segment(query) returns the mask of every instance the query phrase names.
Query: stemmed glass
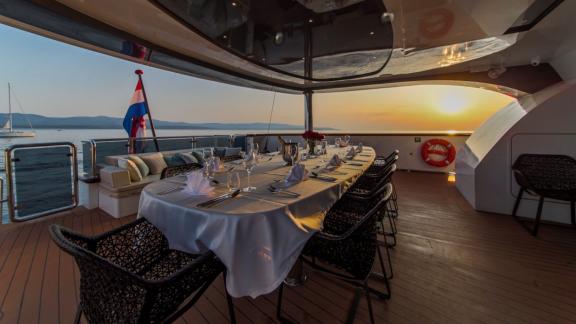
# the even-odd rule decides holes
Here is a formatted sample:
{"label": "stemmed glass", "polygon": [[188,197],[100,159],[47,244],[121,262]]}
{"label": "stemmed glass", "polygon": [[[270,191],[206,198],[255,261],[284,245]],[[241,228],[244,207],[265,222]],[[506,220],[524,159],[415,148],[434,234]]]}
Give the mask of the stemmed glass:
{"label": "stemmed glass", "polygon": [[289,146],[289,155],[291,159],[291,164],[292,166],[295,165],[295,161],[296,163],[298,159],[298,147],[294,146]]}
{"label": "stemmed glass", "polygon": [[238,172],[231,173],[231,172],[227,174],[227,188],[229,191],[233,191],[238,189],[241,187],[240,176]]}
{"label": "stemmed glass", "polygon": [[247,187],[243,189],[245,190],[243,191],[250,192],[256,190],[256,187],[251,186],[251,173],[253,169],[257,164],[258,163],[255,152],[252,152],[252,153],[245,156],[243,160],[243,165],[247,173]]}

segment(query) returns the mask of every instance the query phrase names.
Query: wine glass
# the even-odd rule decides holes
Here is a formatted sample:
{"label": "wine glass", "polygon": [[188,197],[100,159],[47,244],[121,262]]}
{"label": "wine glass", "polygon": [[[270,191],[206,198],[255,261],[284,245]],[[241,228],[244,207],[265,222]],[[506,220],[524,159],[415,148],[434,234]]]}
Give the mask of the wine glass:
{"label": "wine glass", "polygon": [[227,189],[230,191],[234,191],[240,188],[241,186],[240,176],[238,172],[234,172],[234,173],[231,172],[227,174]]}
{"label": "wine glass", "polygon": [[252,152],[252,154],[248,154],[243,160],[243,165],[247,173],[247,187],[243,189],[245,190],[243,191],[250,192],[256,190],[256,187],[251,186],[251,173],[253,169],[257,164],[257,160],[255,156],[255,152]]}
{"label": "wine glass", "polygon": [[298,147],[296,146],[289,146],[289,155],[291,159],[291,165],[294,165],[298,160]]}
{"label": "wine glass", "polygon": [[338,136],[335,140],[335,147],[337,148],[341,146],[342,139],[339,137]]}

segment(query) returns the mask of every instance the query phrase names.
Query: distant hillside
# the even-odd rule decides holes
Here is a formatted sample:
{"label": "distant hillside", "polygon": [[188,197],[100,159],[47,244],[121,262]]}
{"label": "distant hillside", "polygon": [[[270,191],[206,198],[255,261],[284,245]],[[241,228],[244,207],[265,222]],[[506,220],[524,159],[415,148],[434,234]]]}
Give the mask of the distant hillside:
{"label": "distant hillside", "polygon": [[[119,118],[103,116],[85,117],[78,116],[76,117],[47,117],[42,115],[13,113],[13,128],[29,128],[28,120],[32,124],[33,128],[40,129],[79,129],[83,128],[98,129],[121,129],[123,119]],[[179,129],[240,130],[262,130],[267,129],[268,123],[191,123],[154,120],[155,127],[158,129]],[[303,129],[303,126],[278,123],[272,123],[270,128],[274,130],[296,130]],[[8,117],[7,113],[0,113],[0,122],[2,125]]]}

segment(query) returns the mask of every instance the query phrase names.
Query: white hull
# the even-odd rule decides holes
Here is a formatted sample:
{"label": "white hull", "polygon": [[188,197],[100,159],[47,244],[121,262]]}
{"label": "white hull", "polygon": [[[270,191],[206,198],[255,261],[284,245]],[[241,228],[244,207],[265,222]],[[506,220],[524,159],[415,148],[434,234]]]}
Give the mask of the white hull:
{"label": "white hull", "polygon": [[0,138],[7,138],[26,137],[34,137],[37,135],[33,132],[18,131],[8,132],[1,132],[0,130]]}

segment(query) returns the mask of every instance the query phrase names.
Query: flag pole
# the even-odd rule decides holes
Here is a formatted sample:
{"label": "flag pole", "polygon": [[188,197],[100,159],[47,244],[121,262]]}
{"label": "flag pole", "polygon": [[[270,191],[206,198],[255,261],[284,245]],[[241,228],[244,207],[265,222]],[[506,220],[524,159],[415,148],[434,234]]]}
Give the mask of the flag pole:
{"label": "flag pole", "polygon": [[137,73],[140,82],[142,85],[142,91],[144,99],[144,102],[147,114],[149,118],[150,126],[154,140],[155,145],[157,152],[160,152],[159,146],[153,121],[149,107],[146,93],[144,85],[142,78],[143,71],[139,69],[134,71],[136,75]]}

